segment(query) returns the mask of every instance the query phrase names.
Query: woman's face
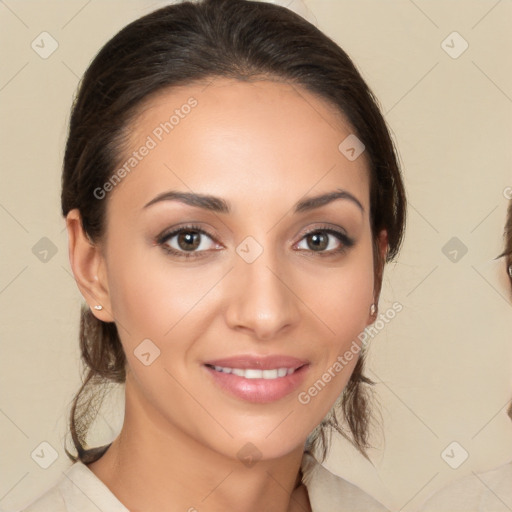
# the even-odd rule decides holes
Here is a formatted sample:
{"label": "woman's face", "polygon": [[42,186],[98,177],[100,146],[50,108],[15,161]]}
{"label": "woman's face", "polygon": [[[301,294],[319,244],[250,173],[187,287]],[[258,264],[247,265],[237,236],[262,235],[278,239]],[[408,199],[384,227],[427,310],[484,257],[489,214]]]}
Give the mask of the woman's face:
{"label": "woman's face", "polygon": [[[246,82],[218,79],[211,83],[175,88],[150,100],[132,124],[128,148],[120,160],[120,182],[107,192],[107,225],[99,274],[108,291],[103,312],[94,312],[101,319],[113,313],[127,358],[127,404],[141,422],[148,422],[233,458],[251,442],[265,458],[276,458],[302,446],[307,436],[324,417],[346,385],[358,357],[334,365],[352,345],[369,321],[374,287],[372,240],[369,217],[369,180],[366,156],[350,150],[350,140],[339,146],[352,133],[349,125],[322,100],[298,87],[271,81]],[[338,192],[340,197],[311,201],[315,197]],[[321,377],[330,368],[331,378]],[[317,382],[316,391],[307,392]]]}

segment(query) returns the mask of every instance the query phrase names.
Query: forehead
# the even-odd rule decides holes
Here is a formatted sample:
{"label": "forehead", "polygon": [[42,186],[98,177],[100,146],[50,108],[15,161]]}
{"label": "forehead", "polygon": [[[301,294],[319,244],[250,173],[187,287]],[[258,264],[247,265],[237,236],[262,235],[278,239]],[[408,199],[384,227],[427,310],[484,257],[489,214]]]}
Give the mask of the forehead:
{"label": "forehead", "polygon": [[351,143],[355,135],[350,125],[341,112],[325,100],[295,84],[266,80],[246,82],[222,78],[178,87],[163,91],[146,101],[130,123],[128,142],[118,164],[130,170],[115,191],[114,196],[129,194],[137,204],[161,192],[164,188],[185,190],[216,195],[233,199],[242,196],[246,202],[249,196],[260,202],[279,200],[291,204],[309,192],[330,190],[334,187],[342,187],[357,195],[362,204],[368,206],[369,196],[368,163],[364,152],[356,159],[346,157],[347,140]]}

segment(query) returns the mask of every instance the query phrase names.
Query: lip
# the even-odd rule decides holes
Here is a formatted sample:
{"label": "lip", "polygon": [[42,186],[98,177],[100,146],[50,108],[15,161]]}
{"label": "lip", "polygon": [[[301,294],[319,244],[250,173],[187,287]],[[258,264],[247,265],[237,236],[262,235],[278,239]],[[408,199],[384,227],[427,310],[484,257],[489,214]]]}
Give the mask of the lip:
{"label": "lip", "polygon": [[[292,357],[279,355],[275,356],[257,357],[246,355],[208,361],[202,366],[211,377],[214,383],[230,395],[247,402],[263,404],[277,401],[289,395],[300,387],[306,377],[310,366],[309,362]],[[259,369],[292,368],[296,369],[294,373],[274,379],[249,379],[232,374],[217,371],[207,365],[246,369]]]}
{"label": "lip", "polygon": [[203,364],[214,366],[219,366],[243,369],[260,369],[262,370],[278,368],[299,368],[299,367],[309,363],[309,361],[296,358],[284,355],[256,356],[246,354],[226,358],[207,361]]}

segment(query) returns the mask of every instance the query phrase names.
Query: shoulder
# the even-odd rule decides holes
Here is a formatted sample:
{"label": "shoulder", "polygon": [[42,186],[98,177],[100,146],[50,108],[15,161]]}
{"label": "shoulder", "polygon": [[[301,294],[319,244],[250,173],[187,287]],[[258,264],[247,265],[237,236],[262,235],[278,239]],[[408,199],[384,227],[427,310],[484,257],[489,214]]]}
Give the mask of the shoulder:
{"label": "shoulder", "polygon": [[358,487],[332,473],[323,466],[312,456],[304,453],[302,463],[303,481],[308,491],[310,501],[313,512],[386,512],[389,510]]}
{"label": "shoulder", "polygon": [[108,488],[87,466],[80,462],[76,462],[64,472],[57,483],[23,510],[21,512],[94,512],[101,510],[107,510],[111,512],[129,512]]}
{"label": "shoulder", "polygon": [[512,508],[512,463],[508,463],[490,471],[479,473],[473,473],[450,484],[433,495],[424,505],[420,512],[482,512],[491,510],[497,512],[509,512]]}

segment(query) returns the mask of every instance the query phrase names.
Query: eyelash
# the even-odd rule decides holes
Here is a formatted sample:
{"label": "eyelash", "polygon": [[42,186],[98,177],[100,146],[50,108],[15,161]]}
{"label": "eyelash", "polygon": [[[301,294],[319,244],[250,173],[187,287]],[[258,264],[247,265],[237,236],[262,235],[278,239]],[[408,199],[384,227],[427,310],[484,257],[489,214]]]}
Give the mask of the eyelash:
{"label": "eyelash", "polygon": [[[173,238],[173,237],[182,233],[195,232],[208,237],[216,242],[215,237],[200,227],[195,225],[189,225],[177,229],[170,232],[161,234],[156,238],[155,243],[160,246],[167,253],[182,258],[198,258],[203,256],[200,254],[208,251],[178,251],[166,245],[166,242]],[[327,233],[337,238],[342,245],[339,249],[327,251],[319,251],[307,250],[321,257],[327,257],[344,253],[355,244],[354,240],[348,236],[343,231],[339,231],[329,226],[319,226],[303,234],[299,242],[308,236],[318,233]],[[303,248],[298,251],[305,251]]]}
{"label": "eyelash", "polygon": [[182,251],[178,251],[166,245],[165,242],[182,233],[192,232],[196,232],[207,236],[215,241],[215,238],[210,234],[198,226],[194,225],[189,225],[177,229],[172,231],[168,233],[164,233],[158,236],[156,240],[156,243],[161,246],[164,251],[174,256],[185,258],[196,258],[201,257],[200,253],[205,251],[197,252],[193,251],[189,252]]}

